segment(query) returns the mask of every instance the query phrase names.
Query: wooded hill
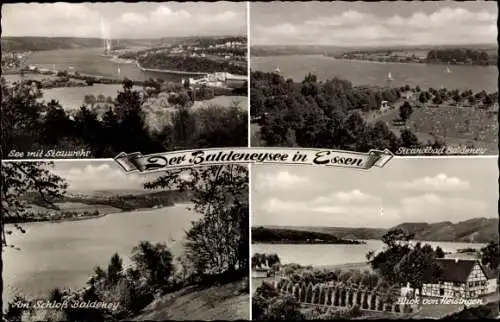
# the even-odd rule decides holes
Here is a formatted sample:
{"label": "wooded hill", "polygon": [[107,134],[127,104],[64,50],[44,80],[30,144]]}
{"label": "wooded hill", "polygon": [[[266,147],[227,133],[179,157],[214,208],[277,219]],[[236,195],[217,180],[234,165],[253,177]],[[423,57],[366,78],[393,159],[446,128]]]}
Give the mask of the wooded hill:
{"label": "wooded hill", "polygon": [[[400,228],[409,233],[415,233],[415,240],[436,241],[463,242],[470,242],[485,243],[494,240],[498,240],[499,218],[482,218],[476,218],[456,223],[449,222],[429,223],[403,223],[389,229],[375,228],[324,227],[316,227],[284,226],[277,227],[275,226],[267,226],[264,228],[273,229],[281,229],[311,232],[317,232],[331,235],[341,239],[365,240],[374,239],[380,239],[388,230],[393,229]],[[254,237],[254,230],[257,228],[252,228],[252,237]]]}

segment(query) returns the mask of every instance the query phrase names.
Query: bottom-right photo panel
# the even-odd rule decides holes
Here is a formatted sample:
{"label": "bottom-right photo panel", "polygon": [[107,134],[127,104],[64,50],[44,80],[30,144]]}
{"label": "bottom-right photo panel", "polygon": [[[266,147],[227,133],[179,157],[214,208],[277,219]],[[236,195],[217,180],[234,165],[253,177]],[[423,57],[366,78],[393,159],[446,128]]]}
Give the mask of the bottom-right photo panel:
{"label": "bottom-right photo panel", "polygon": [[499,296],[498,286],[499,264],[498,174],[497,157],[471,157],[466,158],[395,158],[383,167],[365,171],[317,166],[295,166],[253,165],[251,173],[251,202],[252,206],[251,253],[252,282],[252,320],[345,319],[443,319],[498,318]]}

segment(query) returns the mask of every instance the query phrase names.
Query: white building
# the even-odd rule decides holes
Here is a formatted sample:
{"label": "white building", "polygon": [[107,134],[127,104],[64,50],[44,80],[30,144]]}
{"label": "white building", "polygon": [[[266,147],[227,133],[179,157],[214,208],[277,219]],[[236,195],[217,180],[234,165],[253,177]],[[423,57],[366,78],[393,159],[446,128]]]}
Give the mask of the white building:
{"label": "white building", "polygon": [[496,292],[497,286],[497,282],[496,278],[490,279],[484,267],[476,260],[452,259],[436,259],[437,263],[441,269],[441,274],[435,277],[423,284],[422,293],[423,296],[438,297],[446,297],[475,298]]}
{"label": "white building", "polygon": [[390,106],[388,101],[382,101],[381,104],[380,111],[383,112],[384,112],[390,109],[392,107]]}

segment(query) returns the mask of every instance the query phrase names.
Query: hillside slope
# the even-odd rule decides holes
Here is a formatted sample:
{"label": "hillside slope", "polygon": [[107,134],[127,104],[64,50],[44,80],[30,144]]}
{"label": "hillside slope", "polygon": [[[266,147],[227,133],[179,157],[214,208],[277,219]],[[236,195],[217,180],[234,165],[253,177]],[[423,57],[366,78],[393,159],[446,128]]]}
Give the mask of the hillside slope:
{"label": "hillside slope", "polygon": [[400,228],[415,234],[415,239],[423,240],[436,241],[472,242],[487,242],[491,240],[498,240],[498,232],[499,218],[475,218],[466,221],[455,223],[447,222],[443,222],[431,224],[413,223],[404,223],[393,228]]}
{"label": "hillside slope", "polygon": [[167,295],[151,304],[143,310],[143,313],[135,317],[133,321],[156,320],[232,320],[249,319],[249,293],[242,293],[241,291],[245,284],[242,281],[200,289],[191,286]]}
{"label": "hillside slope", "polygon": [[[395,229],[400,228],[407,232],[415,234],[415,239],[419,240],[434,241],[467,242],[487,243],[492,240],[498,240],[499,218],[474,218],[469,220],[457,223],[447,222],[432,223],[432,224],[420,222],[408,223],[403,223],[393,227],[391,229]],[[273,228],[290,229],[304,231],[318,232],[330,234],[342,239],[380,239],[390,229],[371,228],[331,227],[275,226],[266,226],[266,228]]]}

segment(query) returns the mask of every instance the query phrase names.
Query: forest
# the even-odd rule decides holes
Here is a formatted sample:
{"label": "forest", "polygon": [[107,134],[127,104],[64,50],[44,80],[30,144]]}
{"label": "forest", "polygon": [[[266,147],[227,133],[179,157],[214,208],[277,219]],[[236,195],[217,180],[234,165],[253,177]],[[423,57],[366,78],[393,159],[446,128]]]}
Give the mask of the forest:
{"label": "forest", "polygon": [[450,48],[448,49],[437,49],[428,51],[427,56],[427,61],[431,63],[435,62],[455,64],[459,63],[463,64],[486,65],[491,65],[496,64],[496,57],[490,57],[486,51],[471,49]]}
{"label": "forest", "polygon": [[181,87],[172,92],[169,88],[159,88],[168,84],[159,85],[155,88],[149,87],[141,91],[133,88],[133,82],[127,79],[123,80],[123,89],[112,102],[106,101],[105,106],[93,106],[93,101],[82,102],[81,108],[75,113],[67,111],[58,102],[53,100],[47,103],[40,100],[42,94],[40,89],[29,81],[9,86],[2,77],[2,110],[1,157],[6,158],[10,151],[29,151],[57,149],[74,150],[84,149],[91,152],[93,158],[113,157],[122,152],[135,152],[139,150],[145,154],[182,149],[235,146],[247,146],[247,112],[236,106],[225,107],[213,105],[206,108],[192,109],[192,102],[188,92]]}
{"label": "forest", "polygon": [[217,61],[207,58],[202,57],[180,56],[167,55],[163,53],[149,53],[148,55],[142,56],[138,59],[138,63],[144,68],[159,69],[173,70],[189,72],[201,72],[205,73],[226,72],[233,74],[243,75],[247,75],[247,69],[243,67],[234,65],[227,61]]}
{"label": "forest", "polygon": [[318,232],[304,231],[287,229],[271,228],[258,227],[252,229],[252,242],[257,243],[291,244],[361,244],[361,242],[352,240],[346,240],[340,239],[331,234]]}
{"label": "forest", "polygon": [[372,149],[387,149],[395,152],[399,146],[410,147],[415,146],[417,137],[406,129],[399,139],[384,122],[379,121],[372,125],[365,122],[360,112],[378,109],[382,100],[393,102],[399,98],[399,89],[374,89],[366,87],[354,87],[349,81],[336,78],[322,82],[318,81],[316,76],[311,74],[307,75],[302,83],[295,83],[290,79],[285,80],[281,75],[256,71],[251,74],[251,116],[263,115],[261,122],[261,137],[267,146],[297,146],[311,148],[327,147],[337,149],[366,152]]}

